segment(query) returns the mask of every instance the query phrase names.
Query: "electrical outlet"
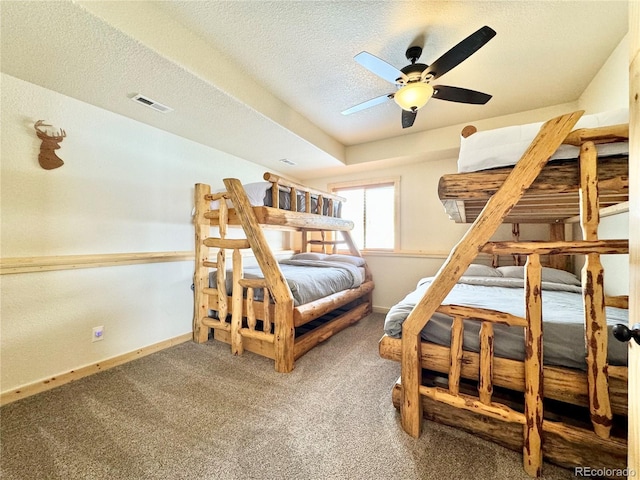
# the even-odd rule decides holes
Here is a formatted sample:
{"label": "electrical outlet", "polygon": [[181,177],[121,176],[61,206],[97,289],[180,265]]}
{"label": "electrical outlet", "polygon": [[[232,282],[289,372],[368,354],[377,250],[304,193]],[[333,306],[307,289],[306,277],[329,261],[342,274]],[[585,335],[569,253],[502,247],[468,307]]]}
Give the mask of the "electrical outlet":
{"label": "electrical outlet", "polygon": [[92,342],[102,341],[104,332],[104,327],[102,326],[96,326],[98,327],[93,327],[92,334]]}

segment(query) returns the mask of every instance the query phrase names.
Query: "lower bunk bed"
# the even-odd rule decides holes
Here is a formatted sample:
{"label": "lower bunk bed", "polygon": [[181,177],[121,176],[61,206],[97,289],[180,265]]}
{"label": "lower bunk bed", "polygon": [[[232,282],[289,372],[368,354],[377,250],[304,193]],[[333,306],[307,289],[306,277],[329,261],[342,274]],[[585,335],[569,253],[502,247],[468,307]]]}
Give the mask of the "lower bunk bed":
{"label": "lower bunk bed", "polygon": [[[245,187],[236,179],[224,179],[226,190],[212,194],[210,185],[197,184],[195,189],[196,261],[194,280],[195,307],[194,322],[194,341],[204,343],[210,338],[230,344],[232,354],[239,355],[247,350],[274,360],[276,372],[293,371],[295,360],[323,341],[369,314],[372,309],[371,295],[374,285],[369,269],[349,235],[354,223],[340,218],[342,197],[308,188],[268,172],[264,178],[272,185],[254,184]],[[278,261],[262,231],[270,226],[302,233],[302,253]],[[227,229],[240,227],[245,238],[228,238]],[[325,240],[324,232],[340,232],[342,240]],[[243,251],[255,258],[255,265],[245,267]],[[346,243],[349,254],[336,253],[338,243]],[[328,245],[333,253],[306,251],[313,247],[327,249]],[[310,232],[321,232],[322,240],[310,240]]]}
{"label": "lower bunk bed", "polygon": [[[433,389],[422,398],[425,418],[461,428],[515,450],[522,450],[522,426],[481,416],[469,409],[454,409],[431,398],[445,392],[465,395],[468,401],[483,388],[496,400],[517,412],[524,412],[523,393],[525,389],[525,271],[523,266],[493,267],[472,263],[421,331],[421,364],[423,369],[421,383]],[[605,440],[590,432],[589,394],[584,327],[584,308],[580,281],[573,273],[542,266],[541,294],[544,340],[543,385],[545,425],[543,453],[547,460],[565,467],[588,466],[596,469],[623,470],[626,464],[627,376],[627,345],[613,340],[614,325],[628,323],[628,312],[625,308],[607,307],[609,396],[614,420],[611,436]],[[415,290],[390,309],[385,320],[385,333],[379,344],[380,355],[388,360],[402,361],[401,335],[403,323],[431,285],[435,277],[426,277],[419,281]],[[486,317],[497,321],[491,329],[491,347],[493,358],[490,385],[479,385],[481,356],[488,354],[481,341],[487,334],[482,322]],[[397,409],[401,404],[401,385],[399,381],[394,388],[392,398]],[[561,425],[568,422],[577,428],[572,432],[564,429]],[[496,415],[509,415],[508,411],[496,407]]]}

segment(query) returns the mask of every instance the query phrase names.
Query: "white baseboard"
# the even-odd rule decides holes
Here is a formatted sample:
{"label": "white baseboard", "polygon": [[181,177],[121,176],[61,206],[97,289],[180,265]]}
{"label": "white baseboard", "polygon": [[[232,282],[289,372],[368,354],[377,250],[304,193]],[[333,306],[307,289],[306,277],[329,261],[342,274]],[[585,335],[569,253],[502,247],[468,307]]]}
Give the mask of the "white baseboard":
{"label": "white baseboard", "polygon": [[379,313],[386,314],[389,312],[390,308],[378,306],[373,305],[372,309],[374,313]]}
{"label": "white baseboard", "polygon": [[188,333],[120,355],[105,360],[100,362],[82,367],[76,370],[65,372],[50,378],[22,386],[18,388],[6,391],[0,394],[0,406],[40,393],[74,381],[79,379],[114,367],[134,360],[173,346],[183,343],[192,339],[192,333]]}

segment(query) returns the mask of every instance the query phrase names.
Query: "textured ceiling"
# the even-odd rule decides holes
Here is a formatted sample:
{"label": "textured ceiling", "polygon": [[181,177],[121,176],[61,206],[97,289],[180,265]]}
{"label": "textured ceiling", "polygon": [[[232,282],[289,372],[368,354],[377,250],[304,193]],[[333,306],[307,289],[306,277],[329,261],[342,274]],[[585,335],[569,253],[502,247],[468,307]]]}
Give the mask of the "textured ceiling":
{"label": "textured ceiling", "polygon": [[[3,72],[241,157],[304,178],[366,160],[358,155],[370,144],[380,151],[408,144],[414,147],[404,157],[421,158],[435,153],[428,134],[444,127],[576,101],[627,31],[627,2],[599,1],[462,1],[282,1],[24,2],[1,1]],[[432,100],[420,111],[413,128],[401,129],[399,107],[391,101],[348,116],[340,115],[341,110],[396,89],[355,62],[352,56],[365,50],[400,68],[406,65],[405,49],[412,44],[425,47],[420,62],[429,64],[483,24],[492,27],[498,35],[466,61],[440,78],[437,83],[484,91],[495,96],[484,107]],[[138,92],[175,109],[170,114],[160,114],[128,100]],[[298,163],[289,169],[278,161],[283,157]]]}

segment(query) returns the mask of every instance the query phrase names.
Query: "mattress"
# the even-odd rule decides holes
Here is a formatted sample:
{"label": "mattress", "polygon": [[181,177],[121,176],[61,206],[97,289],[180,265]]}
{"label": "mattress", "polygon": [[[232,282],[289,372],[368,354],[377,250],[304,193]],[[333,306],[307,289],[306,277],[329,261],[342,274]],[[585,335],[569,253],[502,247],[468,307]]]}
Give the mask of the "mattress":
{"label": "mattress", "polygon": [[[279,265],[293,295],[295,306],[302,305],[338,292],[360,286],[365,277],[364,262],[363,258],[346,255],[330,255],[310,253],[294,255],[289,259],[279,261]],[[244,268],[243,273],[244,278],[253,279],[264,279],[261,269],[257,266]],[[232,292],[232,272],[227,270],[226,283],[227,292],[230,296]],[[216,289],[216,270],[210,273],[210,286]],[[262,289],[255,289],[254,300],[262,301],[263,297]]]}
{"label": "mattress", "polygon": [[[271,190],[273,183],[264,181],[266,182],[256,182],[242,185],[252,206],[265,206],[272,207],[273,203],[272,190]],[[291,210],[291,201],[290,188],[286,187],[280,187],[279,198],[279,208],[285,210]],[[329,203],[325,201],[323,204],[323,215],[336,216],[341,217],[341,202],[334,202],[334,214],[330,214],[329,209]],[[306,212],[306,194],[297,192],[297,212]],[[311,204],[310,211],[316,214],[318,201],[317,195],[311,195],[310,200]],[[211,209],[215,210],[219,208],[219,202],[215,201],[211,203]],[[233,204],[229,200],[228,206],[233,209]],[[225,191],[221,189],[218,193]]]}
{"label": "mattress", "polygon": [[[545,268],[542,285],[544,364],[586,370],[586,355],[582,295],[578,280],[568,282],[558,282],[557,273],[572,275],[565,272]],[[523,317],[525,313],[523,267],[507,267],[515,272],[518,268],[522,275],[510,272],[505,277],[497,268],[495,276],[463,276],[448,295],[443,303],[491,309]],[[385,320],[385,334],[396,338],[400,338],[403,323],[433,281],[433,277],[420,279],[415,289],[389,311]],[[497,357],[524,360],[523,328],[494,324],[494,352]],[[606,311],[609,335],[608,348],[608,362],[612,365],[627,365],[627,345],[614,339],[612,332],[612,326],[618,323],[628,324],[628,310],[608,307]],[[436,313],[421,332],[421,337],[426,341],[449,347],[452,319],[447,315]],[[480,322],[465,320],[463,349],[479,352],[479,336]]]}
{"label": "mattress", "polygon": [[[475,133],[466,138],[462,137],[458,161],[458,172],[470,172],[513,165],[520,159],[535,137],[543,122],[513,126]],[[577,123],[574,129],[600,127],[629,123],[629,113],[628,108],[589,115],[583,115]],[[628,154],[628,142],[615,143],[598,145],[597,149],[599,156],[609,156],[623,154]],[[579,158],[579,148],[571,145],[561,145],[549,160],[570,159]]]}

